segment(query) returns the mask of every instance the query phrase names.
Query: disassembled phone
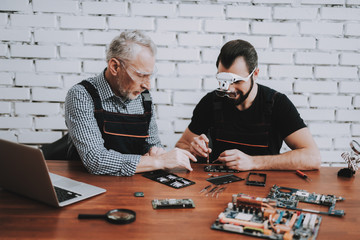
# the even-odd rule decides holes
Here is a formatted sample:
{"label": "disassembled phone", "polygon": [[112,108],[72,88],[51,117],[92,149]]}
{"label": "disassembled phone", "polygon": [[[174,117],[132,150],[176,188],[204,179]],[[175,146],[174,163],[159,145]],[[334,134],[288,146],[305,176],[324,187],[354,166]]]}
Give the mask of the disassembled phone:
{"label": "disassembled phone", "polygon": [[258,173],[250,172],[249,173],[246,179],[246,185],[257,186],[265,186],[266,180],[266,174],[262,173]]}
{"label": "disassembled phone", "polygon": [[222,172],[233,173],[237,173],[241,172],[239,170],[229,169],[227,166],[223,165],[208,165],[204,167],[204,171],[207,172]]}
{"label": "disassembled phone", "polygon": [[192,199],[153,199],[152,202],[153,209],[169,209],[188,208],[194,208],[195,206],[195,205]]}
{"label": "disassembled phone", "polygon": [[305,240],[316,239],[322,218],[316,214],[308,213],[302,213],[298,211],[279,210],[274,207],[274,202],[268,199],[262,198],[256,198],[243,194],[235,194],[225,211],[220,213],[218,217],[211,227],[212,229],[236,233],[261,238],[278,240],[287,239],[294,239]]}
{"label": "disassembled phone", "polygon": [[241,181],[245,179],[239,177],[232,174],[227,174],[229,175],[224,175],[216,177],[212,177],[207,179],[205,179],[213,184],[218,185],[226,184],[232,182]]}
{"label": "disassembled phone", "polygon": [[[267,198],[277,201],[277,207],[315,213],[324,214],[334,216],[338,216],[340,217],[345,215],[345,212],[342,210],[335,210],[336,201],[341,201],[346,200],[341,197],[337,197],[334,195],[328,195],[306,192],[308,191],[292,188],[282,187],[275,185],[271,189],[268,195]],[[325,206],[329,207],[328,212],[324,212],[315,210],[307,209],[301,209],[297,207],[299,201],[301,202]]]}
{"label": "disassembled phone", "polygon": [[188,179],[180,177],[172,173],[167,172],[163,170],[155,170],[157,171],[152,171],[141,175],[152,180],[166,185],[177,189],[181,188],[195,184],[196,183]]}

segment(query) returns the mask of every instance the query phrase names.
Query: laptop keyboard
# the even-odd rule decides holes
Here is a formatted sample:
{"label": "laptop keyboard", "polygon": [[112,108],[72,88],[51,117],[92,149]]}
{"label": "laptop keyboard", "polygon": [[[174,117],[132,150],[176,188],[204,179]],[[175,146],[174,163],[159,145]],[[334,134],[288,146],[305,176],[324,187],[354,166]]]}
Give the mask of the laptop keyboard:
{"label": "laptop keyboard", "polygon": [[65,189],[64,189],[54,186],[55,191],[59,202],[61,202],[75,198],[79,196],[81,196],[82,195]]}

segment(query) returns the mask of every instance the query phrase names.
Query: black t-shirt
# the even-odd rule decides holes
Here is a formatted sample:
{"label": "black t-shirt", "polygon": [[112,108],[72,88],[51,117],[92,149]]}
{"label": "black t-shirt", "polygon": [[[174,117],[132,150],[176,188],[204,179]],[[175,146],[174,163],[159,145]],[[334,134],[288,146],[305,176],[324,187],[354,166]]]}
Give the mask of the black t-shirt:
{"label": "black t-shirt", "polygon": [[[237,109],[232,99],[225,97],[217,97],[215,91],[213,91],[204,96],[194,109],[192,119],[189,125],[190,131],[198,135],[208,133],[209,129],[213,128],[215,124],[214,102],[218,101],[222,101],[222,116],[227,124],[235,126],[234,131],[236,131],[236,126],[252,124],[253,125],[263,120],[265,106],[274,94],[275,90],[269,88],[265,86],[258,84],[258,92],[252,105],[248,109],[241,111]],[[272,149],[271,154],[278,154],[283,140],[292,133],[306,126],[295,107],[285,94],[277,93],[273,99],[270,118],[271,133],[269,139],[270,145]]]}

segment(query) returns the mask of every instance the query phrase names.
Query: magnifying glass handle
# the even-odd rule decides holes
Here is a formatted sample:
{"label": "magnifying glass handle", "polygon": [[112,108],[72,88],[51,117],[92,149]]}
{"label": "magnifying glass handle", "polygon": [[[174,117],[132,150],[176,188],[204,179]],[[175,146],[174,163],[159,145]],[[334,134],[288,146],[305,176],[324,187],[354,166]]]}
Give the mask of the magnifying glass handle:
{"label": "magnifying glass handle", "polygon": [[88,214],[79,214],[78,217],[78,219],[105,219],[106,217],[106,215],[102,215]]}

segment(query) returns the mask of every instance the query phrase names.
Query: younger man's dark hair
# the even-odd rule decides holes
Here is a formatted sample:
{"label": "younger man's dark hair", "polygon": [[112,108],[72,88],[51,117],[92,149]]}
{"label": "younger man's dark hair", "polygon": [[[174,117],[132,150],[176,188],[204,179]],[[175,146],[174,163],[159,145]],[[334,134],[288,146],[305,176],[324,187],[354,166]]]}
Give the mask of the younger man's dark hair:
{"label": "younger man's dark hair", "polygon": [[249,73],[251,73],[258,64],[258,58],[257,53],[254,47],[248,42],[243,40],[237,39],[239,40],[233,40],[226,43],[221,49],[220,53],[216,62],[216,67],[218,67],[220,62],[221,62],[223,66],[227,69],[230,68],[233,63],[237,57],[243,56],[247,66]]}

